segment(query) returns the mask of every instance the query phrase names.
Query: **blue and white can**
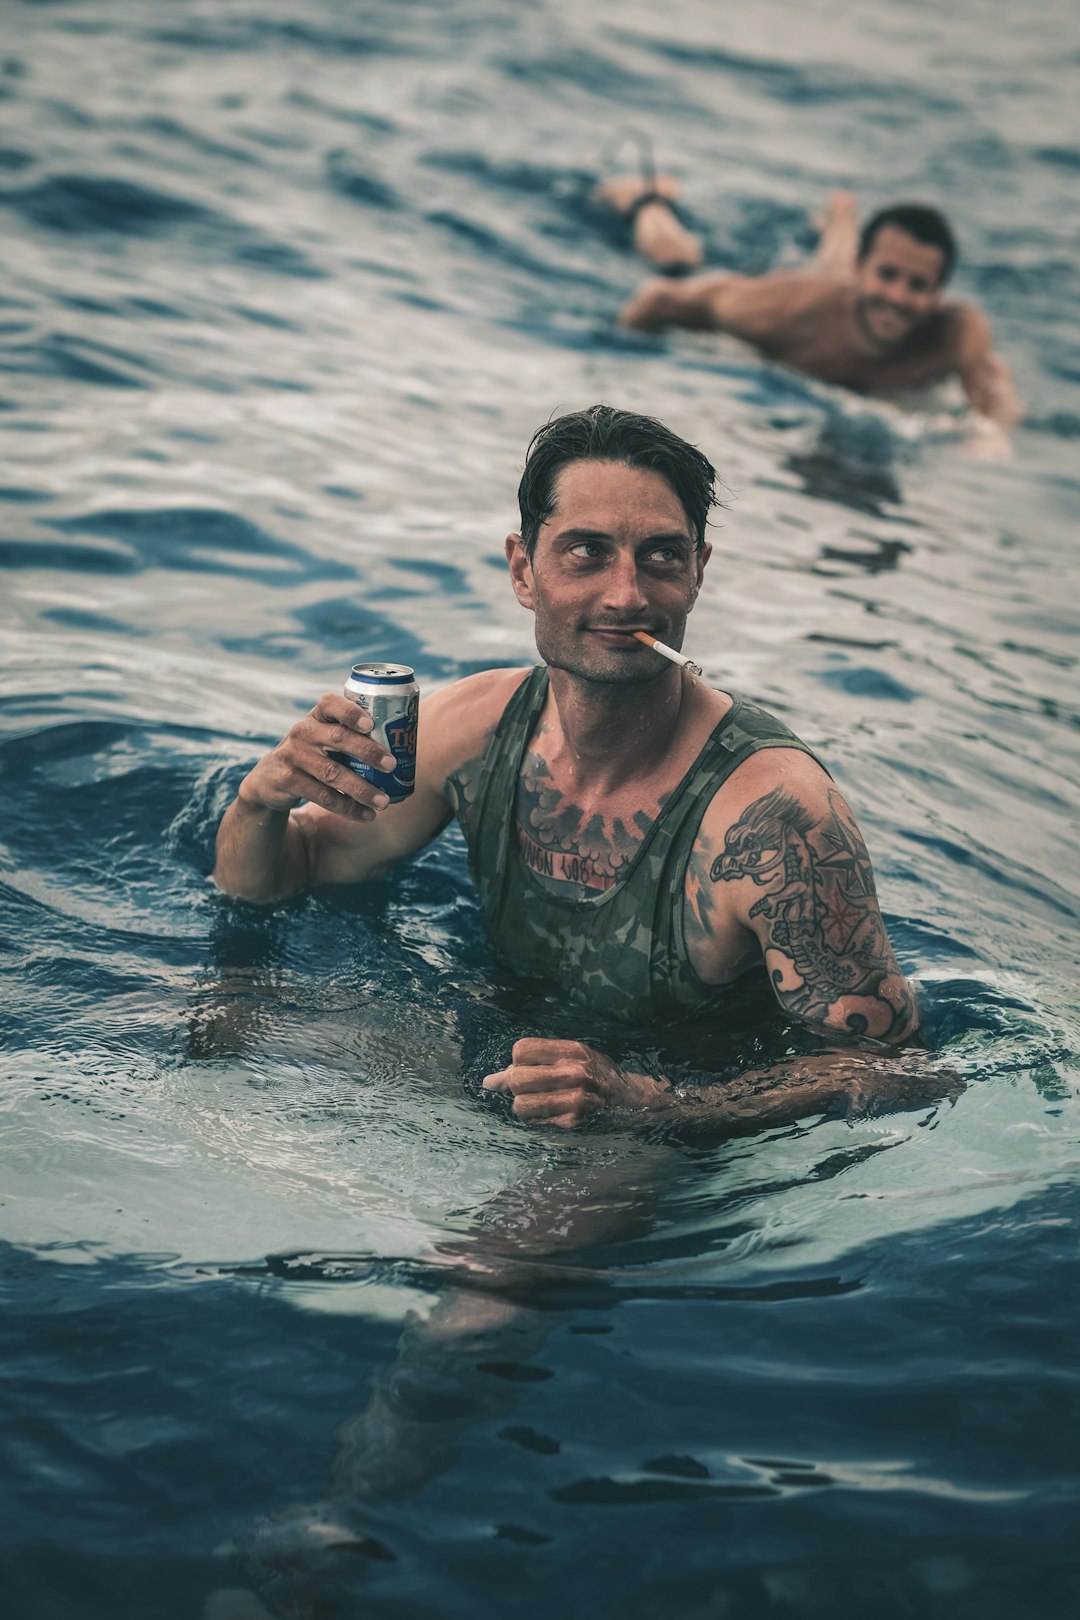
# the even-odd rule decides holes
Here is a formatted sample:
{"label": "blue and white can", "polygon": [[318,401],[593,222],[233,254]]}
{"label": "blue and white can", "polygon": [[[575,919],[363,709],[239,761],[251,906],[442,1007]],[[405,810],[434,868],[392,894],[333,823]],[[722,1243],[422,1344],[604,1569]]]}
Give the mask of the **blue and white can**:
{"label": "blue and white can", "polygon": [[344,686],[344,695],[369,712],[374,722],[371,738],[382,745],[397,760],[393,772],[383,772],[348,756],[340,756],[348,767],[387,795],[392,803],[401,802],[413,793],[415,784],[419,693],[412,669],[404,665],[372,662],[355,664]]}

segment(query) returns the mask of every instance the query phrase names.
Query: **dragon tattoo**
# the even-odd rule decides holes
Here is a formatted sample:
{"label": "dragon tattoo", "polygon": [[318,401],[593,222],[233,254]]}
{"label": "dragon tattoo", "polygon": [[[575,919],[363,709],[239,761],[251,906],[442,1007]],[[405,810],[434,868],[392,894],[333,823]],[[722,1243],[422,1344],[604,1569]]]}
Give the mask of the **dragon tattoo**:
{"label": "dragon tattoo", "polygon": [[[767,923],[766,958],[778,1000],[793,1014],[814,1024],[837,1024],[829,1012],[842,997],[849,1005],[843,1024],[853,1033],[888,1038],[905,1031],[911,1020],[910,991],[884,999],[881,992],[886,978],[903,983],[878,908],[871,865],[861,837],[839,795],[830,789],[828,815],[817,817],[793,794],[779,787],[751,804],[727,831],[723,851],[712,863],[710,875],[714,883],[748,878],[764,892],[750,909],[750,917]],[[864,1014],[850,1010],[850,997],[870,1002]]]}

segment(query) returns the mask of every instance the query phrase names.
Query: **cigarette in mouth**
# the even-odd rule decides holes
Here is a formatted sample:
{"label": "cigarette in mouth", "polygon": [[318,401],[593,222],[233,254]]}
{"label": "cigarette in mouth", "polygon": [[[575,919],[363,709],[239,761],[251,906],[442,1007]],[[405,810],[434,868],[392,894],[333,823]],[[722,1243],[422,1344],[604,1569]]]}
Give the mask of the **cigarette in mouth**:
{"label": "cigarette in mouth", "polygon": [[682,654],[646,632],[641,630],[632,632],[633,637],[644,644],[649,646],[655,651],[670,661],[685,668],[691,673],[699,677],[702,677],[702,669],[698,664]]}

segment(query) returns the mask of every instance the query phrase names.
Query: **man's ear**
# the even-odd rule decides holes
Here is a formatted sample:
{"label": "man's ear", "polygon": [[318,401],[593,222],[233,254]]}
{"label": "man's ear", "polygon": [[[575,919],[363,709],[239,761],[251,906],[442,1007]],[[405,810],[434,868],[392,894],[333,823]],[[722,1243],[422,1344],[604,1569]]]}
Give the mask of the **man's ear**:
{"label": "man's ear", "polygon": [[519,603],[530,610],[534,609],[534,602],[532,586],[532,568],[521,534],[512,533],[506,536],[505,551],[513,587]]}
{"label": "man's ear", "polygon": [[696,578],[692,590],[690,604],[691,610],[696,602],[703,580],[704,570],[712,554],[712,545],[706,542],[697,556],[696,563]]}

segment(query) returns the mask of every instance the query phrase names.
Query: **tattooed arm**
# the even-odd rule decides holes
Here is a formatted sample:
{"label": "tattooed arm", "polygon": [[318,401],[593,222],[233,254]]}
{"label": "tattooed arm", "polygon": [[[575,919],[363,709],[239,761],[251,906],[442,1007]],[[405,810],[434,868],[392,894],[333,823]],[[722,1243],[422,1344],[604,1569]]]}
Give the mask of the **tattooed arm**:
{"label": "tattooed arm", "polygon": [[609,1056],[579,1041],[524,1039],[514,1044],[510,1065],[484,1079],[483,1089],[513,1094],[515,1116],[528,1123],[574,1127],[599,1110],[616,1109],[655,1116],[659,1112],[725,1134],[752,1133],[765,1127],[793,1123],[810,1115],[836,1111],[864,1112],[890,1102],[904,1106],[936,1102],[957,1092],[960,1083],[954,1074],[936,1069],[927,1054],[909,1049],[885,1054],[863,1051],[829,1051],[786,1059],[721,1084],[675,1088],[667,1079],[623,1070]]}
{"label": "tattooed arm", "polygon": [[896,1045],[909,1041],[919,1030],[915,993],[899,968],[881,917],[868,853],[848,805],[825,773],[809,757],[780,750],[755,756],[738,771],[707,811],[688,875],[687,937],[693,963],[706,983],[723,977],[730,958],[733,927],[755,937],[780,1007],[824,1035]]}
{"label": "tattooed arm", "polygon": [[801,753],[777,749],[754,755],[730,778],[707,811],[686,879],[686,936],[692,962],[704,982],[727,983],[756,959],[763,959],[780,1006],[842,1049],[790,1058],[719,1085],[675,1089],[665,1078],[629,1073],[582,1042],[524,1040],[516,1044],[510,1066],[485,1080],[486,1089],[513,1092],[518,1118],[572,1127],[603,1107],[684,1113],[702,1124],[735,1132],[789,1122],[838,1107],[862,1109],[880,1102],[934,1100],[952,1087],[919,1052],[888,1052],[917,1038],[920,1022],[914,992],[898,965],[882,921],[866,848],[845,800],[818,765]]}

